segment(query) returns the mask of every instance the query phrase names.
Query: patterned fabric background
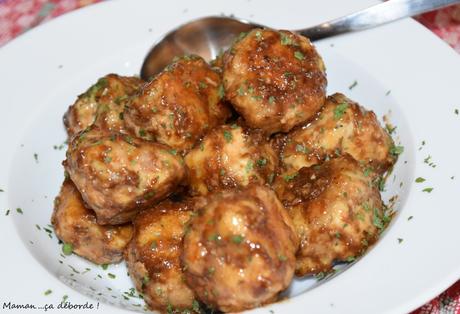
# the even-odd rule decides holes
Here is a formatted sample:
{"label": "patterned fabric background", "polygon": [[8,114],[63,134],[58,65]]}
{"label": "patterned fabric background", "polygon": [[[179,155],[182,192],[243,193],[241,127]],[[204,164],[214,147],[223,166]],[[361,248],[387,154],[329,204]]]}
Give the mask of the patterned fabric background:
{"label": "patterned fabric background", "polygon": [[[102,0],[0,0],[0,47],[12,39],[24,32],[43,22],[65,13],[93,3],[101,1]],[[460,53],[460,5],[421,15],[416,19],[440,37]],[[413,312],[411,314],[460,314],[460,280],[436,298]]]}

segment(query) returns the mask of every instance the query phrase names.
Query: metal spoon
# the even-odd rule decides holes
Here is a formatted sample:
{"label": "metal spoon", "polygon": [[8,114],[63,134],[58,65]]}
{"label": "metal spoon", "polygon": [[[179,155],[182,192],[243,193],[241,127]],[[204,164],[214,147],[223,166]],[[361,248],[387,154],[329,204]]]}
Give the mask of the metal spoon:
{"label": "metal spoon", "polygon": [[[213,59],[221,52],[229,48],[236,36],[243,32],[247,32],[254,28],[266,26],[239,19],[224,17],[204,17],[182,25],[167,34],[150,50],[143,63],[141,71],[141,78],[147,80],[162,70],[166,65],[170,64],[174,57],[189,54],[201,55],[207,62]],[[345,33],[376,27],[399,19],[416,15],[454,4],[460,3],[460,0],[390,0],[343,17],[311,27],[295,31],[300,34],[307,37],[312,41]]]}

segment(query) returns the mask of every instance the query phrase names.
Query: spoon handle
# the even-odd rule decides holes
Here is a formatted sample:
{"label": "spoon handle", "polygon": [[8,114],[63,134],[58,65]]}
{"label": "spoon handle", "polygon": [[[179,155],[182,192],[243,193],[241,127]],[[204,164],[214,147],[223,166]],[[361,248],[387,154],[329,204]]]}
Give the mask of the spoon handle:
{"label": "spoon handle", "polygon": [[312,40],[318,40],[324,38],[329,37],[347,32],[363,30],[385,24],[399,19],[416,15],[454,4],[460,3],[460,0],[390,0],[365,9],[319,25],[296,31],[302,35],[308,37]]}

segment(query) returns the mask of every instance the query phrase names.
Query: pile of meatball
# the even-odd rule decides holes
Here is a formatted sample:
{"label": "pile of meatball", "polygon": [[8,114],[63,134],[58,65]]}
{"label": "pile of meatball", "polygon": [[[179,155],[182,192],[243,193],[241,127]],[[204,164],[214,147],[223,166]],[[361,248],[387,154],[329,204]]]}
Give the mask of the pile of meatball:
{"label": "pile of meatball", "polygon": [[380,180],[397,160],[392,153],[394,142],[372,113],[340,93],[326,97],[327,80],[323,61],[309,40],[295,33],[265,29],[255,29],[237,38],[230,49],[209,65],[199,56],[182,56],[149,81],[110,74],[101,78],[70,106],[64,117],[69,143],[64,164],[66,177],[55,203],[52,222],[58,237],[77,254],[97,264],[117,263],[125,259],[132,280],[150,308],[162,312],[200,312],[205,307],[224,312],[241,311],[277,301],[279,294],[289,286],[294,276],[303,277],[331,272],[336,263],[351,261],[362,254],[374,243],[389,221],[378,187]]}

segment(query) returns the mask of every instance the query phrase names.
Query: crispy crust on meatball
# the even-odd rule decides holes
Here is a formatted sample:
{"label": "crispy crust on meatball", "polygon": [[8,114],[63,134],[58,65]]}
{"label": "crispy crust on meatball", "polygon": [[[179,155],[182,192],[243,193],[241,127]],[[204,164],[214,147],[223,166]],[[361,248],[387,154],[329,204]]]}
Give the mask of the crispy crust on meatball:
{"label": "crispy crust on meatball", "polygon": [[84,200],[96,213],[98,224],[119,224],[129,221],[138,211],[152,206],[172,193],[185,177],[185,169],[182,158],[174,153],[168,146],[136,138],[124,134],[102,132],[96,129],[86,130],[76,136],[72,141],[67,152],[67,159],[63,163],[72,180],[80,191]]}
{"label": "crispy crust on meatball", "polygon": [[141,79],[134,77],[121,76],[114,74],[109,74],[101,78],[84,93],[80,95],[74,104],[70,106],[64,117],[64,123],[70,138],[95,123],[101,128],[112,131],[124,132],[123,111],[129,97],[136,93],[143,83]]}
{"label": "crispy crust on meatball", "polygon": [[156,140],[182,152],[188,151],[205,132],[222,123],[229,117],[230,111],[222,101],[223,89],[220,76],[200,57],[194,56],[186,56],[173,63],[151,81],[142,88],[139,94],[131,100],[124,114],[126,126],[139,137]]}
{"label": "crispy crust on meatball", "polygon": [[179,258],[182,251],[182,241],[187,224],[193,212],[194,200],[188,200],[181,202],[174,202],[167,200],[150,209],[141,212],[133,222],[134,226],[134,236],[125,253],[130,276],[136,287],[143,295],[149,307],[156,310],[165,311],[169,308],[180,311],[191,309],[194,305],[195,296],[192,290],[185,284]]}
{"label": "crispy crust on meatball", "polygon": [[63,184],[60,192],[55,201],[55,206],[51,221],[58,238],[64,242],[72,245],[73,252],[97,264],[104,264],[117,263],[121,261],[123,257],[123,251],[130,240],[132,235],[132,227],[131,223],[117,226],[101,226],[96,223],[96,215],[91,209],[87,208],[79,192],[70,179],[66,179]]}
{"label": "crispy crust on meatball", "polygon": [[261,184],[272,183],[278,162],[278,156],[271,146],[266,136],[260,131],[248,129],[237,124],[219,126],[209,132],[197,146],[186,155],[185,162],[188,168],[190,191],[191,195],[204,195],[218,190],[236,187],[243,187],[253,183],[259,183]]}
{"label": "crispy crust on meatball", "polygon": [[242,190],[227,190],[209,197],[207,205],[198,209],[197,215],[191,218],[190,227],[184,238],[184,247],[181,259],[183,264],[188,285],[193,288],[197,296],[205,303],[216,309],[226,312],[242,311],[276,300],[278,293],[289,286],[294,272],[295,258],[298,242],[290,217],[281,204],[273,191],[266,187],[258,185],[252,185]]}
{"label": "crispy crust on meatball", "polygon": [[292,178],[277,185],[278,196],[288,210],[300,239],[300,248],[297,255],[296,275],[301,276],[315,274],[332,270],[334,261],[349,261],[364,253],[368,247],[377,240],[379,232],[383,230],[390,217],[384,216],[383,205],[379,191],[372,181],[371,176],[367,175],[364,168],[350,156],[346,154],[342,156],[308,168],[303,168]]}
{"label": "crispy crust on meatball", "polygon": [[254,29],[243,38],[236,42],[230,50],[224,55],[224,67],[223,78],[226,97],[247,122],[250,127],[262,129],[268,133],[287,132],[297,125],[302,124],[312,117],[322,106],[326,97],[326,86],[327,82],[323,61],[310,41],[305,37],[286,31],[278,31],[267,29]]}
{"label": "crispy crust on meatball", "polygon": [[372,111],[368,111],[342,94],[337,93],[328,97],[324,106],[312,122],[289,133],[282,141],[281,156],[284,172],[288,174],[294,173],[303,167],[308,167],[328,159],[339,156],[343,153],[347,153],[360,162],[368,167],[370,171],[380,175],[390,168],[396,161],[396,157],[391,154],[391,149],[394,145],[392,138],[380,125],[376,116]]}

